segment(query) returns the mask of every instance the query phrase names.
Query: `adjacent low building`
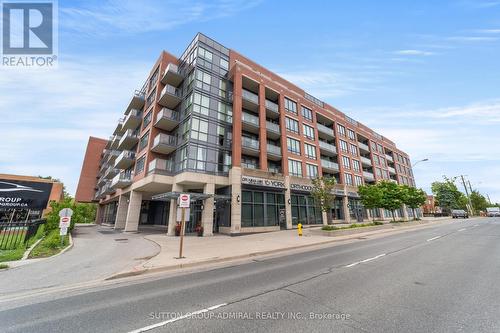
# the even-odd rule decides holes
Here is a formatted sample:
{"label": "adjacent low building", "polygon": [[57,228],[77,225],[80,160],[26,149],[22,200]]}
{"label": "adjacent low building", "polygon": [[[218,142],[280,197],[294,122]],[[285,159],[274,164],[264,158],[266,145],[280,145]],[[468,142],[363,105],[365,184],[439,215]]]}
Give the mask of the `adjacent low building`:
{"label": "adjacent low building", "polygon": [[[205,236],[215,232],[235,234],[292,228],[295,224],[323,224],[327,215],[321,212],[311,195],[311,179],[319,176],[333,177],[339,182],[335,191],[337,198],[332,213],[337,221],[363,220],[374,214],[380,218],[391,215],[380,210],[368,211],[361,206],[356,186],[382,179],[415,186],[409,156],[397,148],[393,142],[254,62],[201,34],[197,35],[179,58],[164,51],[157,60],[143,86],[134,93],[109,140],[90,139],[77,192],[77,200],[99,202],[98,222],[114,224],[115,228],[133,232],[141,225],[164,225],[172,235],[177,218],[176,200],[181,192],[190,192],[192,200],[187,231],[193,231],[197,225],[203,225]],[[400,209],[399,216],[407,216],[407,212]]]}

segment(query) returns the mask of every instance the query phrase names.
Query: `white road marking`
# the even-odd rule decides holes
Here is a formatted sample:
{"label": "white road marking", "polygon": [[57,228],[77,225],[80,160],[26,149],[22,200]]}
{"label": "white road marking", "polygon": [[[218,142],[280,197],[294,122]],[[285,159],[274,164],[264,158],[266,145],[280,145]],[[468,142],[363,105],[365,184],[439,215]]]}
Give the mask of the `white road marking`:
{"label": "white road marking", "polygon": [[438,236],[428,239],[427,238],[427,242],[429,242],[440,238],[443,236]]}
{"label": "white road marking", "polygon": [[475,227],[479,226],[479,224],[475,224],[475,225],[472,226]]}
{"label": "white road marking", "polygon": [[185,315],[174,318],[161,322],[141,328],[128,332],[131,333],[139,333],[148,331],[157,328],[164,326],[170,323],[174,322],[199,314],[208,312],[224,306],[228,304],[227,303],[224,303],[213,306],[200,310],[189,313]]}
{"label": "white road marking", "polygon": [[461,228],[463,229],[459,229],[458,232],[464,231],[468,229],[465,228]]}
{"label": "white road marking", "polygon": [[365,259],[361,261],[355,262],[345,266],[347,268],[355,266],[361,263],[363,263],[371,261],[384,256],[387,255],[384,253],[371,258]]}

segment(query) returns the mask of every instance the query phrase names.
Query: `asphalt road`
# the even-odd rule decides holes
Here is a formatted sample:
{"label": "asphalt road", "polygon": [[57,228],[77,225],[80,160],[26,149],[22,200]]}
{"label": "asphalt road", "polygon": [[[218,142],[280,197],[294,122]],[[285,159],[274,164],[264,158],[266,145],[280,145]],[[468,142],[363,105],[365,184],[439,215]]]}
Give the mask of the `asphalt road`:
{"label": "asphalt road", "polygon": [[249,263],[183,275],[167,277],[98,289],[71,296],[33,302],[28,305],[0,304],[1,332],[130,332],[141,328],[153,332],[303,332],[500,332],[500,218],[479,219],[459,220],[454,223],[292,255],[259,260]]}

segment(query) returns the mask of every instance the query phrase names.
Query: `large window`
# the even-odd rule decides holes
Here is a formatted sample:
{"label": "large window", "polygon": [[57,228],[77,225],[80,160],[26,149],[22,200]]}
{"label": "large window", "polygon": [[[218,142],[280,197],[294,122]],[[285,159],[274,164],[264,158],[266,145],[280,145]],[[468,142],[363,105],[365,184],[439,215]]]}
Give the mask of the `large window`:
{"label": "large window", "polygon": [[302,116],[306,119],[310,121],[313,121],[313,115],[312,110],[309,109],[303,106],[302,107]]}
{"label": "large window", "polygon": [[349,157],[343,156],[342,159],[343,163],[343,167],[346,169],[350,169],[350,161]]}
{"label": "large window", "polygon": [[316,165],[306,163],[306,171],[307,177],[312,178],[317,178],[318,176],[318,166]]}
{"label": "large window", "polygon": [[146,155],[143,155],[143,156],[138,159],[137,159],[135,167],[135,174],[137,175],[143,172],[144,171]]}
{"label": "large window", "polygon": [[196,73],[196,80],[197,78],[196,86],[206,91],[210,91],[212,78],[210,74],[202,71],[201,70],[197,70]]}
{"label": "large window", "polygon": [[337,129],[338,127],[338,133],[340,136],[344,136],[344,138],[346,134],[346,130],[344,126],[339,124],[338,123]]}
{"label": "large window", "polygon": [[192,96],[193,100],[192,99],[193,105],[193,111],[204,115],[208,115],[209,113],[209,109],[210,99],[208,96],[202,95],[198,93],[194,93]]}
{"label": "large window", "polygon": [[286,111],[296,114],[297,114],[297,103],[285,97],[284,102],[285,100],[285,107]]}
{"label": "large window", "polygon": [[350,174],[344,174],[345,182],[346,185],[351,185],[352,187],[353,183],[353,176]]}
{"label": "large window", "polygon": [[301,161],[300,161],[289,159],[288,161],[289,173],[290,175],[298,177],[302,177],[302,165]]}
{"label": "large window", "polygon": [[202,47],[198,47],[198,55],[207,60],[211,62],[213,57],[213,53],[207,50]]}
{"label": "large window", "polygon": [[353,144],[349,144],[350,151],[352,155],[357,156],[358,154],[358,150],[357,146]]}
{"label": "large window", "polygon": [[305,142],[304,147],[305,156],[311,159],[316,159],[316,147],[313,145],[306,143]]}
{"label": "large window", "polygon": [[351,140],[355,140],[356,138],[355,132],[353,130],[349,129],[348,130],[348,136]]}
{"label": "large window", "polygon": [[308,195],[291,194],[292,223],[293,225],[297,225],[298,223],[305,224],[322,224],[322,216],[321,209],[317,206],[313,197]]}
{"label": "large window", "polygon": [[299,155],[301,154],[300,145],[300,141],[289,137],[287,137],[287,147],[289,152]]}
{"label": "large window", "polygon": [[272,192],[258,191],[242,190],[242,204],[241,219],[242,227],[279,226],[279,211],[285,209],[284,194]]}
{"label": "large window", "polygon": [[347,152],[348,150],[348,146],[347,142],[343,140],[339,140],[340,146],[342,152]]}
{"label": "large window", "polygon": [[193,118],[191,122],[191,138],[197,140],[206,142],[208,139],[208,121],[202,120],[198,118]]}
{"label": "large window", "polygon": [[140,152],[141,151],[147,146],[149,137],[149,130],[147,133],[142,136],[139,143],[139,147],[138,151]]}
{"label": "large window", "polygon": [[360,162],[357,160],[352,159],[354,160],[352,160],[353,170],[359,172],[361,168],[360,167]]}
{"label": "large window", "polygon": [[314,140],[315,137],[314,132],[314,128],[305,124],[303,124],[303,132],[304,136],[305,136],[309,139]]}
{"label": "large window", "polygon": [[151,121],[152,119],[152,115],[153,111],[148,112],[144,117],[143,120],[143,125],[142,127],[143,129],[147,127]]}
{"label": "large window", "polygon": [[355,184],[356,186],[360,186],[363,185],[363,181],[361,176],[359,176],[355,175]]}
{"label": "large window", "polygon": [[298,121],[288,117],[285,117],[285,119],[286,129],[291,132],[293,132],[299,134],[299,125]]}
{"label": "large window", "polygon": [[254,157],[243,155],[242,154],[241,160],[241,164],[243,168],[256,169],[258,168],[258,159]]}

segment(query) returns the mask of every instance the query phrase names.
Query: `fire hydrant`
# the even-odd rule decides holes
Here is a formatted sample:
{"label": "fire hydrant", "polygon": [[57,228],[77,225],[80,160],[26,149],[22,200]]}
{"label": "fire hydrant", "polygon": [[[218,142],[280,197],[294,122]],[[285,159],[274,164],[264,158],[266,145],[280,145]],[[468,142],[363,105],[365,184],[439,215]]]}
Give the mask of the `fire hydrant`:
{"label": "fire hydrant", "polygon": [[297,226],[298,230],[298,236],[302,236],[302,225],[300,222]]}

